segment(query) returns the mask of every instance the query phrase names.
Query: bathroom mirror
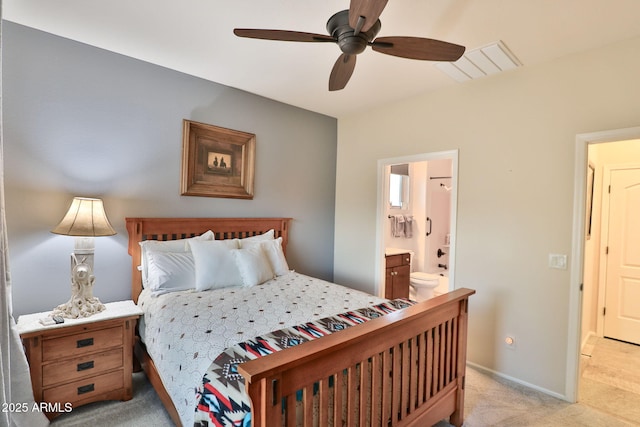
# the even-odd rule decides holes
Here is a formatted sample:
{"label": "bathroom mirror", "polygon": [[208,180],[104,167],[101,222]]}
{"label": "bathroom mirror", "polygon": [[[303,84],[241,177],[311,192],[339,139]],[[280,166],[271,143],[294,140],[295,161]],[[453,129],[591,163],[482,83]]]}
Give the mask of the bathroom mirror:
{"label": "bathroom mirror", "polygon": [[409,197],[409,164],[400,164],[398,165],[391,165],[389,177],[389,204],[391,208],[398,209],[408,209]]}

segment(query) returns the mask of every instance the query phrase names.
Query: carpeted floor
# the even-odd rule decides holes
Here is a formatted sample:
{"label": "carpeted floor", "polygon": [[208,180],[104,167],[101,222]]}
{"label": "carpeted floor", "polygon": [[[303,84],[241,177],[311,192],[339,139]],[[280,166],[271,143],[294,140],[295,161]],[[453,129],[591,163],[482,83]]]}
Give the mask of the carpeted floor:
{"label": "carpeted floor", "polygon": [[[545,394],[471,368],[467,369],[465,413],[465,427],[506,426],[559,427],[607,427],[640,426],[640,394],[632,392],[640,383],[640,347],[609,340],[593,338],[583,356],[583,371],[578,404],[571,404]],[[173,426],[170,419],[143,373],[136,373],[134,377],[134,398],[127,402],[104,402],[87,405],[55,419],[51,425],[55,427],[102,427]],[[443,420],[436,427],[446,427],[451,426]]]}
{"label": "carpeted floor", "polygon": [[[501,378],[486,374],[472,368],[468,368],[467,373],[465,405],[465,427],[507,426],[556,427],[624,427],[640,425],[640,419],[636,419],[636,423],[582,402],[573,404],[560,400],[548,395]],[[441,422],[436,427],[449,427],[449,423]]]}

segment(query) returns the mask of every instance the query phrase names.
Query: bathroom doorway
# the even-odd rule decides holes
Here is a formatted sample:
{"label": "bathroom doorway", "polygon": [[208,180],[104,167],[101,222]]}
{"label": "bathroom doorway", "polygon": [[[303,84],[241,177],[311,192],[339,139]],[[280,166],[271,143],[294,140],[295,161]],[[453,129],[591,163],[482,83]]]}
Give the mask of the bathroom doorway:
{"label": "bathroom doorway", "polygon": [[455,239],[457,208],[457,184],[458,150],[429,153],[408,156],[378,160],[378,179],[377,250],[378,262],[377,285],[380,297],[385,295],[386,269],[386,255],[398,251],[412,254],[410,270],[441,276],[440,285],[435,291],[437,295],[455,288]]}

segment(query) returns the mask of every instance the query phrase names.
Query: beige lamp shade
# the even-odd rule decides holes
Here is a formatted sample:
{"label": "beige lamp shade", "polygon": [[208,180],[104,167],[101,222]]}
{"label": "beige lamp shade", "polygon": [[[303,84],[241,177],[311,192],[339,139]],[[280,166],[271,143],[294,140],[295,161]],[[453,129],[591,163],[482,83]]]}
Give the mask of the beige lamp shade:
{"label": "beige lamp shade", "polygon": [[115,235],[116,231],[112,227],[105,213],[102,200],[93,198],[75,197],[67,213],[57,226],[52,231],[52,233],[73,236],[82,236],[91,237]]}

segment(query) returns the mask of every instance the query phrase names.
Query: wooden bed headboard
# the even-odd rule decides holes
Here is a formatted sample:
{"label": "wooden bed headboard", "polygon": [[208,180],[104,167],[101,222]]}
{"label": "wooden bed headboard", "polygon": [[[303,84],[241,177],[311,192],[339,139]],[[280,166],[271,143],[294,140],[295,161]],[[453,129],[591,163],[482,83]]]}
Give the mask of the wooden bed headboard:
{"label": "wooden bed headboard", "polygon": [[235,238],[243,238],[262,234],[272,229],[274,230],[276,238],[282,237],[282,246],[285,253],[288,240],[289,223],[292,218],[125,218],[129,238],[128,245],[128,252],[132,258],[132,300],[137,303],[138,297],[142,290],[142,275],[138,268],[141,263],[141,249],[139,242],[146,240],[175,240],[197,236],[209,230],[214,232],[216,240]]}

